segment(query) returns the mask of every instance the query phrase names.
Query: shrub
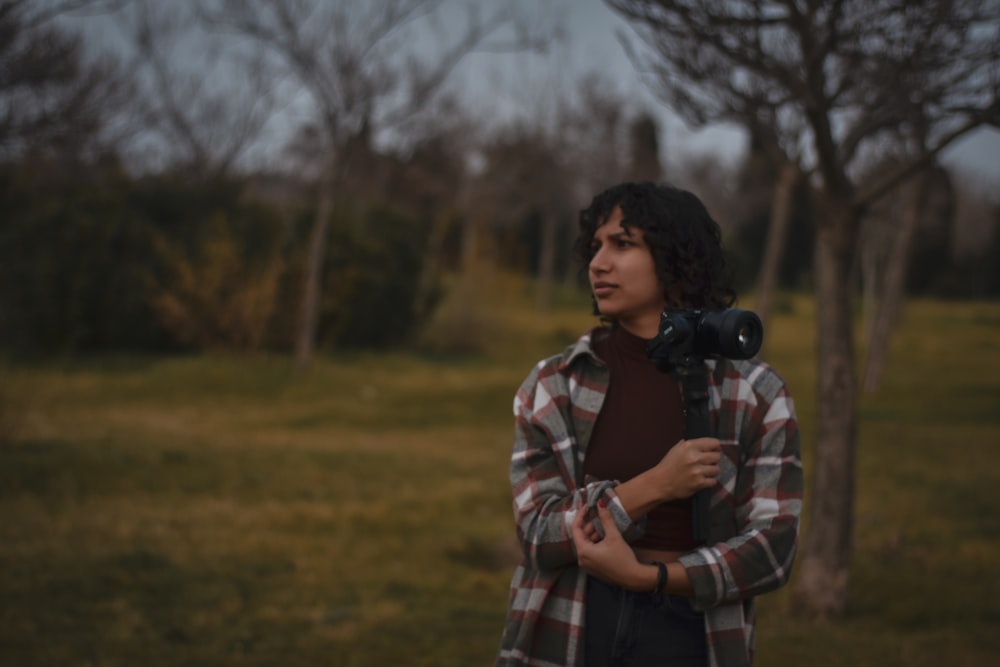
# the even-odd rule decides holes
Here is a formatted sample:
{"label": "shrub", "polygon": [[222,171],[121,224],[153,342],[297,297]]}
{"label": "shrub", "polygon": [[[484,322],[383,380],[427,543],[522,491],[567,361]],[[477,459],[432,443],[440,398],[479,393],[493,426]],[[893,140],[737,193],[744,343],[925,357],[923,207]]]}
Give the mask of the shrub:
{"label": "shrub", "polygon": [[208,228],[193,256],[188,256],[181,247],[163,237],[158,238],[157,247],[165,276],[152,293],[151,301],[163,325],[182,343],[199,348],[258,349],[262,345],[275,309],[279,287],[285,264],[278,248],[272,245],[264,255],[255,261],[247,255],[246,238],[237,238],[232,229],[233,225],[224,214],[216,214],[206,227]]}
{"label": "shrub", "polygon": [[429,223],[383,206],[373,206],[358,216],[337,216],[332,225],[324,274],[324,298],[321,311],[320,336],[324,346],[363,348],[383,348],[405,344],[417,327],[429,317],[441,296],[441,283],[432,276],[428,262]]}

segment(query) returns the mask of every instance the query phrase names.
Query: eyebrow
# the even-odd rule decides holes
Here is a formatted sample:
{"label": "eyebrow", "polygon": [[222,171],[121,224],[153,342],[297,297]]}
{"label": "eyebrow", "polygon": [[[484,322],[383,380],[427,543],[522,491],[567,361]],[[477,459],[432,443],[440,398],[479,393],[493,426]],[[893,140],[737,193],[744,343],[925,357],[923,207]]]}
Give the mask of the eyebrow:
{"label": "eyebrow", "polygon": [[[638,237],[630,233],[629,228],[623,228],[622,231],[616,232],[608,235],[607,238],[609,240],[618,240],[624,238],[631,240],[636,240]],[[595,233],[594,239],[596,242],[600,240]]]}

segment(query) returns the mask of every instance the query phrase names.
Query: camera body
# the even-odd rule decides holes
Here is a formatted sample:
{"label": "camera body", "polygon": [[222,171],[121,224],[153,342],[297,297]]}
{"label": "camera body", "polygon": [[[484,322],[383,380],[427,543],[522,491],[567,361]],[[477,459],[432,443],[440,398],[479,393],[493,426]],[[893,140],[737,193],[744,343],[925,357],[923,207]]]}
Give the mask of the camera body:
{"label": "camera body", "polygon": [[661,370],[690,366],[703,363],[707,357],[721,356],[731,359],[749,359],[758,353],[763,340],[763,325],[758,316],[751,311],[734,308],[711,310],[672,308],[662,312],[657,336],[647,346],[647,354]]}

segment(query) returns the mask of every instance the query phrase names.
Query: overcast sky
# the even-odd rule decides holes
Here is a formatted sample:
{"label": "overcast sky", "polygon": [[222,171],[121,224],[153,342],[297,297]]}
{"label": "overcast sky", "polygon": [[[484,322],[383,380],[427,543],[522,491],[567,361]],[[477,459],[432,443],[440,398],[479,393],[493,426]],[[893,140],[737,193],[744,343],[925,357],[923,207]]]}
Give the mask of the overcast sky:
{"label": "overcast sky", "polygon": [[[633,96],[641,106],[655,113],[660,121],[661,147],[673,156],[706,153],[716,154],[728,161],[738,158],[745,149],[745,137],[738,128],[717,126],[697,131],[689,128],[652,96],[632,67],[616,34],[628,31],[627,25],[599,0],[522,0],[521,7],[534,7],[543,20],[558,22],[566,36],[543,55],[480,54],[467,57],[456,73],[462,93],[473,107],[486,115],[497,113],[527,114],[545,97],[559,91],[570,92],[580,76],[587,72],[603,73],[623,93]],[[981,130],[965,137],[945,153],[945,162],[961,165],[963,173],[1000,191],[1000,130]],[[102,42],[114,39],[115,28],[106,17],[95,17],[86,21],[88,37]],[[456,0],[452,6],[458,12],[462,5]]]}
{"label": "overcast sky", "polygon": [[[661,144],[665,149],[685,153],[715,152],[730,160],[736,157],[746,148],[743,133],[732,128],[717,127],[696,131],[686,127],[680,119],[666,110],[640,81],[616,34],[627,31],[627,25],[599,0],[543,0],[539,5],[543,20],[557,21],[565,36],[542,55],[470,56],[459,71],[472,105],[494,113],[530,113],[531,106],[542,103],[531,96],[543,97],[561,91],[569,93],[578,78],[585,73],[602,73],[623,93],[635,98],[636,104],[656,114],[660,120]],[[495,91],[503,91],[504,95],[498,98]]]}
{"label": "overcast sky", "polygon": [[[660,117],[661,142],[667,149],[688,153],[713,152],[728,158],[736,158],[746,148],[743,133],[732,127],[715,127],[697,131],[685,127],[682,121],[664,108],[647,90],[632,67],[615,33],[628,31],[626,24],[599,0],[548,0],[546,4],[559,18],[568,39],[544,56],[505,59],[501,65],[495,58],[485,67],[473,57],[467,70],[477,71],[468,87],[473,96],[486,98],[480,103],[496,105],[498,100],[489,96],[490,81],[500,80],[499,85],[505,88],[522,80],[527,84],[540,82],[551,87],[568,84],[569,74],[590,71],[604,72],[621,84],[623,90],[631,91]],[[986,183],[1000,185],[1000,130],[984,129],[968,135],[945,152],[944,161],[961,166],[962,172]]]}

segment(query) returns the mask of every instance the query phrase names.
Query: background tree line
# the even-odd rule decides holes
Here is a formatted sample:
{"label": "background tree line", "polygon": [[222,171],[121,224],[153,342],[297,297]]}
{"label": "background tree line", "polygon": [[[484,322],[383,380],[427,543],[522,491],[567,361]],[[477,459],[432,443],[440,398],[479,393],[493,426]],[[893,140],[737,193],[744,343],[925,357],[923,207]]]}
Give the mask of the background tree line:
{"label": "background tree line", "polygon": [[[503,52],[539,48],[540,41],[509,8],[486,16],[471,6],[449,48],[429,59],[397,58],[401,37],[433,28],[419,24],[440,2],[395,2],[363,10],[345,3],[192,3],[178,4],[95,2],[38,3],[0,2],[3,70],[0,134],[0,309],[2,346],[16,354],[48,355],[106,350],[255,349],[296,350],[305,364],[315,343],[325,347],[399,345],[430,317],[454,275],[486,258],[502,268],[573,281],[566,250],[576,208],[586,192],[624,176],[629,124],[649,134],[634,161],[652,161],[647,177],[658,177],[655,126],[592,78],[546,102],[537,120],[487,128],[444,89],[449,70],[476,48]],[[296,96],[312,98],[272,157],[256,163],[244,158]],[[117,50],[95,48],[81,27],[98,14],[122,44]],[[589,100],[606,107],[601,118],[590,118]],[[226,64],[209,74],[207,61]]]}
{"label": "background tree line", "polygon": [[[815,214],[807,182],[794,180],[785,206],[772,200],[783,166],[775,157],[773,129],[730,114],[750,130],[751,145],[741,165],[683,158],[661,166],[664,150],[655,118],[599,74],[584,76],[545,96],[524,97],[527,113],[511,121],[475,118],[447,85],[450,70],[475,50],[508,51],[543,49],[554,27],[528,24],[524,7],[488,14],[473,7],[446,28],[421,22],[441,3],[397,2],[362,11],[344,4],[191,2],[178,5],[84,1],[36,3],[0,2],[2,77],[0,139],[0,312],[2,345],[15,353],[47,354],[122,349],[297,349],[304,363],[314,342],[323,347],[390,346],[411,339],[465,267],[482,261],[539,278],[539,309],[547,309],[552,282],[575,283],[577,275],[568,253],[576,212],[600,188],[625,178],[668,179],[699,191],[723,222],[741,290],[755,287],[777,205],[787,210],[789,251],[779,251],[772,288],[810,288]],[[1000,289],[996,257],[996,203],[939,167],[924,192],[934,200],[918,217],[905,284],[907,293],[955,297],[994,297]],[[852,272],[870,290],[881,281],[902,193],[891,192],[868,217]],[[308,109],[267,161],[245,159],[294,96]],[[440,30],[443,49],[432,56],[399,58],[400,37]],[[115,30],[120,49],[98,49],[83,28],[96,12]],[[874,173],[890,159],[865,163]]]}

